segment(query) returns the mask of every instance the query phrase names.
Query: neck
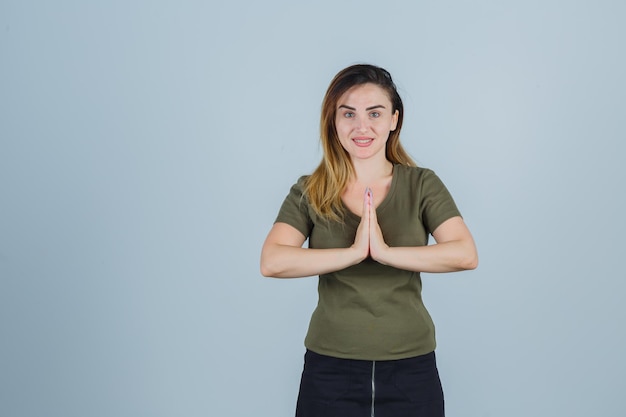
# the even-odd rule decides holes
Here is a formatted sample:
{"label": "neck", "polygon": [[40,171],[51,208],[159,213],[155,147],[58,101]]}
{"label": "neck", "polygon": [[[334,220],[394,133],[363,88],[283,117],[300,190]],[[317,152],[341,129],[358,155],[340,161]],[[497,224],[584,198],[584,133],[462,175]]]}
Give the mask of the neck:
{"label": "neck", "polygon": [[393,170],[393,164],[385,158],[386,159],[374,160],[354,160],[352,161],[355,172],[355,180],[360,183],[372,183],[377,180],[391,175]]}

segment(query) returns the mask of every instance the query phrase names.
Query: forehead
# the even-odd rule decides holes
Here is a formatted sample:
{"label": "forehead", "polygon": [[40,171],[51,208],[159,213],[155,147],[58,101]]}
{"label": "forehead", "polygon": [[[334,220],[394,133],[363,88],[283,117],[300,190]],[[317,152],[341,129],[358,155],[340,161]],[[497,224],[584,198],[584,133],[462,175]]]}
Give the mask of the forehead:
{"label": "forehead", "polygon": [[344,105],[348,105],[352,107],[360,107],[359,105],[366,107],[373,105],[383,105],[386,107],[390,108],[391,102],[387,92],[381,87],[375,84],[369,83],[353,86],[343,94],[340,97],[337,103],[337,107]]}

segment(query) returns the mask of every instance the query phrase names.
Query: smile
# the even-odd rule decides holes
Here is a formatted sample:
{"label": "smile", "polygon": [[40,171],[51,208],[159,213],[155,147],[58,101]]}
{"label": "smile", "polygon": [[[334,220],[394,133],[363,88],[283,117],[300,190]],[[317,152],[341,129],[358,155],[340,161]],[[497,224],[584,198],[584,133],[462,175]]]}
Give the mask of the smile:
{"label": "smile", "polygon": [[370,144],[373,140],[372,138],[356,138],[352,139],[355,144],[359,146],[366,146]]}

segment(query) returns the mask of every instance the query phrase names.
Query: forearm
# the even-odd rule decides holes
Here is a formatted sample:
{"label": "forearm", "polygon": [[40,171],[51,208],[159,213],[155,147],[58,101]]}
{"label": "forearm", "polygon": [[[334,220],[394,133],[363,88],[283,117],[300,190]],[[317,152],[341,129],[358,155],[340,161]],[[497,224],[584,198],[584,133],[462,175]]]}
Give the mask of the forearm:
{"label": "forearm", "polygon": [[373,258],[380,263],[401,269],[419,272],[429,272],[434,273],[451,272],[475,269],[478,263],[478,259],[475,247],[473,241],[450,241],[427,246],[409,247],[386,247],[380,250],[379,254],[373,255]]}
{"label": "forearm", "polygon": [[357,249],[353,248],[313,249],[276,244],[272,244],[263,248],[261,256],[261,272],[263,276],[279,278],[294,278],[312,276],[323,274],[340,270],[360,262],[365,258]]}

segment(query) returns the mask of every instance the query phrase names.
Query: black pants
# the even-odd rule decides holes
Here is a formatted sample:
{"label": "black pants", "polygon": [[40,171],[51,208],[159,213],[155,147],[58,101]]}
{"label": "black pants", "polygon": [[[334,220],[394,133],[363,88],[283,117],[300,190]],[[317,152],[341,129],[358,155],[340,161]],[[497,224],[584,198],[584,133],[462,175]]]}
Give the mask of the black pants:
{"label": "black pants", "polygon": [[297,406],[296,417],[444,417],[444,400],[434,352],[421,356],[406,359],[387,361],[369,361],[342,359],[321,355],[308,350],[305,355],[305,360]]}

